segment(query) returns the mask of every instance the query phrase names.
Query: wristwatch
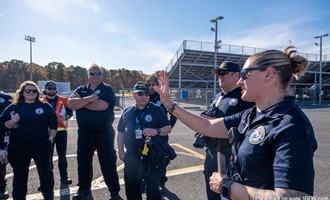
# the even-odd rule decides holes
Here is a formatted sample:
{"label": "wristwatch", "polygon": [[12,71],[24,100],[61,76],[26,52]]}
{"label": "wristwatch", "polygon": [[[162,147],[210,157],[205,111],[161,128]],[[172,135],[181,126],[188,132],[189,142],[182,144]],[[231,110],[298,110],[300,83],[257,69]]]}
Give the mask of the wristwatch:
{"label": "wristwatch", "polygon": [[235,182],[231,179],[227,179],[223,184],[222,189],[222,196],[226,198],[226,199],[230,199],[231,189],[231,185]]}
{"label": "wristwatch", "polygon": [[157,128],[157,134],[160,135],[161,131],[161,129],[159,128]]}
{"label": "wristwatch", "polygon": [[174,111],[176,106],[178,105],[172,101],[171,100],[167,108],[168,112],[171,113]]}

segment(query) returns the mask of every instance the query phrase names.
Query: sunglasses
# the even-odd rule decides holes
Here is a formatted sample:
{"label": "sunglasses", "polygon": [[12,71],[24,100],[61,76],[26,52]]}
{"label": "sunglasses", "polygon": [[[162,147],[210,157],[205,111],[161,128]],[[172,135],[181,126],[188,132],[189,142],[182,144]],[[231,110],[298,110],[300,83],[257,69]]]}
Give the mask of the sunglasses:
{"label": "sunglasses", "polygon": [[98,71],[96,72],[89,72],[89,75],[92,76],[101,76],[102,74],[102,72]]}
{"label": "sunglasses", "polygon": [[144,95],[147,97],[151,96],[150,95],[150,93],[142,92],[137,92],[138,96],[142,97]]}
{"label": "sunglasses", "polygon": [[48,87],[47,90],[57,90],[57,87]]}
{"label": "sunglasses", "polygon": [[268,67],[262,66],[257,67],[245,68],[240,71],[240,77],[244,80],[246,80],[249,74],[249,72],[256,70],[264,70]]}
{"label": "sunglasses", "polygon": [[29,93],[33,92],[31,93],[37,93],[37,90],[35,89],[24,89],[24,92]]}
{"label": "sunglasses", "polygon": [[217,75],[220,76],[224,76],[228,74],[229,74],[229,72],[225,72],[220,70],[219,69]]}

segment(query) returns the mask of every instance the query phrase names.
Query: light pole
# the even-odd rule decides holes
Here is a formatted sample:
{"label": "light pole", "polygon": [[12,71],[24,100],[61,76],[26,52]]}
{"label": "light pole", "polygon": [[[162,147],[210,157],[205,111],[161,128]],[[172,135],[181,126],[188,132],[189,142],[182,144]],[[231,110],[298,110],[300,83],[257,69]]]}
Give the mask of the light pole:
{"label": "light pole", "polygon": [[[219,48],[219,45],[217,44],[221,43],[221,40],[218,41],[217,37],[218,33],[218,20],[222,20],[223,18],[223,16],[219,16],[215,18],[210,20],[211,23],[215,23],[215,28],[211,28],[211,31],[215,32],[215,41],[214,48],[215,52],[214,61],[214,67],[217,67],[217,52]],[[217,76],[215,73],[214,78],[214,97],[216,94],[216,88]]]}
{"label": "light pole", "polygon": [[25,35],[24,41],[25,40],[26,40],[30,42],[30,79],[32,82],[32,42],[35,42],[36,40],[36,38],[28,35]]}
{"label": "light pole", "polygon": [[329,34],[325,34],[317,36],[313,37],[316,39],[320,39],[320,44],[316,43],[314,44],[320,47],[320,56],[319,60],[320,64],[319,69],[319,104],[321,104],[322,90],[322,39],[323,37],[327,37],[328,35]]}

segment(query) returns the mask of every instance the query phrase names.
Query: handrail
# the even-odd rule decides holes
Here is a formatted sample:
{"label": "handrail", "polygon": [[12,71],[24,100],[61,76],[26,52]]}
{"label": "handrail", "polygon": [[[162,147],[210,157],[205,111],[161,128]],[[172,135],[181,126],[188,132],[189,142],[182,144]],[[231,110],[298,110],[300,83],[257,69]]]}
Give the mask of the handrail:
{"label": "handrail", "polygon": [[[213,52],[214,50],[214,43],[210,42],[195,41],[189,40],[184,40],[183,42],[175,53],[173,57],[165,69],[168,73],[170,71],[179,58],[184,52],[184,50],[208,51]],[[252,55],[258,52],[260,52],[268,49],[253,47],[235,45],[225,44],[220,44],[220,48],[219,48],[218,52],[222,53],[226,53],[242,55]],[[308,59],[306,60],[313,61],[319,61],[319,54],[314,54],[298,52],[299,55],[303,56]],[[330,54],[324,54],[326,55],[322,55],[322,61],[326,62],[330,60]]]}

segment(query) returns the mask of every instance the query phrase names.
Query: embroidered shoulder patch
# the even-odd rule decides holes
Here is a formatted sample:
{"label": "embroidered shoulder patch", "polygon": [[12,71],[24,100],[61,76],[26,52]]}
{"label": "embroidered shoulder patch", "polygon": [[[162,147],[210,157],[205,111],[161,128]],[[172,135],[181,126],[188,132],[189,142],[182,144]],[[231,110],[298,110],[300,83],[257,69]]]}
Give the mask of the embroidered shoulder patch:
{"label": "embroidered shoulder patch", "polygon": [[249,137],[249,142],[252,144],[258,144],[262,142],[264,140],[266,133],[264,126],[261,126],[257,127]]}
{"label": "embroidered shoulder patch", "polygon": [[236,106],[238,103],[238,99],[237,98],[233,98],[229,101],[229,105],[232,106]]}
{"label": "embroidered shoulder patch", "polygon": [[152,120],[152,116],[148,114],[148,115],[145,116],[145,121],[147,122],[151,122]]}
{"label": "embroidered shoulder patch", "polygon": [[37,108],[35,111],[36,114],[40,114],[39,115],[44,113],[44,112],[43,108]]}

